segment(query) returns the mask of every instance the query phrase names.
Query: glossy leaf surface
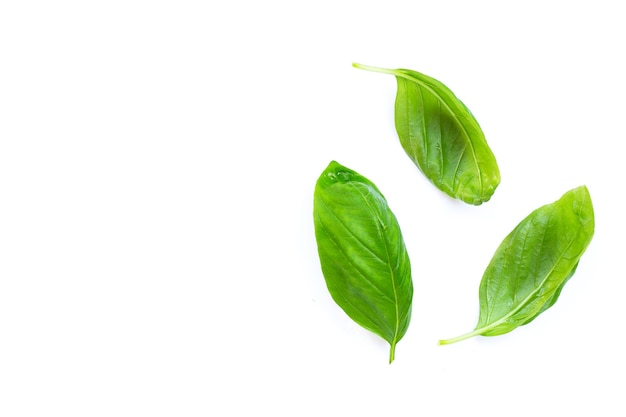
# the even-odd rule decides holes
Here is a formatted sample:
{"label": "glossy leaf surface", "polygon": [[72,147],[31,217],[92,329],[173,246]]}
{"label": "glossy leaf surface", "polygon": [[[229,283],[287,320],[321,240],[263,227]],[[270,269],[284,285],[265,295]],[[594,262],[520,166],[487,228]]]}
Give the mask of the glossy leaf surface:
{"label": "glossy leaf surface", "polygon": [[504,240],[496,251],[482,278],[479,291],[480,313],[478,323],[474,331],[452,339],[440,341],[441,344],[453,343],[476,335],[493,336],[509,332],[522,325],[528,324],[556,302],[565,284],[574,274],[580,259],[588,246],[594,234],[594,213],[590,196],[586,186],[581,186],[566,193],[556,202],[544,206],[534,211],[520,223],[514,229]]}
{"label": "glossy leaf surface", "polygon": [[500,172],[494,155],[487,143],[483,131],[469,109],[442,82],[415,71],[403,69],[392,70],[354,64],[356,68],[395,75],[398,87],[395,106],[395,125],[402,146],[407,154],[430,181],[446,194],[470,204],[479,205],[489,200],[500,182]]}
{"label": "glossy leaf surface", "polygon": [[385,198],[371,181],[352,170],[332,161],[317,181],[314,194],[314,223],[319,256],[325,281],[332,298],[355,322],[385,339],[390,345],[390,362],[394,360],[395,347],[405,334],[410,321],[413,290],[410,263],[398,223]]}

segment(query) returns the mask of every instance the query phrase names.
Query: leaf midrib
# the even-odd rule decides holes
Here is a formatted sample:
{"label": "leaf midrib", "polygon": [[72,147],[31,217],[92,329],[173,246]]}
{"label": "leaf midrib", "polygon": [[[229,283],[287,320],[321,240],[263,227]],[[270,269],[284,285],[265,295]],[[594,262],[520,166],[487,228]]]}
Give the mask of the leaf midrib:
{"label": "leaf midrib", "polygon": [[380,228],[382,221],[378,215],[377,211],[372,207],[370,203],[365,197],[360,189],[355,184],[351,183],[347,183],[354,188],[364,201],[366,205],[379,221],[375,224],[380,237],[384,244],[388,260],[387,264],[389,269],[394,294],[395,322],[395,327],[393,340],[390,343],[393,349],[398,340],[397,341],[399,330],[399,300],[397,290],[396,274],[391,266],[391,258],[388,243]]}
{"label": "leaf midrib", "polygon": [[479,329],[475,329],[476,334],[482,334],[496,327],[504,322],[510,318],[528,304],[534,295],[544,286],[546,282],[554,271],[556,267],[560,262],[562,260],[563,256],[569,249],[572,245],[576,239],[573,238],[569,243],[566,248],[562,251],[558,258],[542,280],[540,284],[526,297],[519,303],[517,307],[507,314],[501,318],[490,324]]}

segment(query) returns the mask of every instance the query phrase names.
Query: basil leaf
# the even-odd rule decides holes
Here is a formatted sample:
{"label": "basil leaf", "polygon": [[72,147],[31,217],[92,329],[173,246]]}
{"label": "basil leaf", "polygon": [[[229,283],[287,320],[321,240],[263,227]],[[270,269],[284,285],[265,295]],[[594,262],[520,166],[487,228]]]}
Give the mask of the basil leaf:
{"label": "basil leaf", "polygon": [[574,274],[580,259],[588,246],[594,234],[594,213],[590,196],[586,186],[581,186],[566,193],[557,201],[539,208],[526,217],[504,240],[496,251],[482,278],[479,291],[480,311],[479,319],[475,330],[459,337],[440,341],[440,344],[449,344],[478,335],[493,336],[509,332],[522,325],[528,324],[556,302],[565,284]]}
{"label": "basil leaf", "polygon": [[332,161],[318,179],[314,193],[314,216],[315,232],[322,271],[329,291],[334,300],[352,320],[386,340],[390,345],[389,364],[394,360],[396,344],[403,338],[410,321],[413,289],[409,259],[398,223],[385,198],[371,181],[352,170]]}
{"label": "basil leaf", "polygon": [[395,75],[398,87],[395,105],[395,125],[402,146],[407,154],[430,181],[441,190],[450,196],[470,204],[479,205],[489,200],[500,182],[500,173],[495,157],[487,143],[483,131],[469,109],[441,82],[418,72],[404,69],[393,70],[367,66],[354,63],[354,67],[366,70]]}

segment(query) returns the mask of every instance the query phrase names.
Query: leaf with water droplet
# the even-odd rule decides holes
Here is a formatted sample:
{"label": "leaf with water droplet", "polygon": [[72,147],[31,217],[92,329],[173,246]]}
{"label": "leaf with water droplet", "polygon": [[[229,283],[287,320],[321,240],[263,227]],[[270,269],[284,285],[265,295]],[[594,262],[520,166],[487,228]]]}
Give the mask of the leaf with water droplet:
{"label": "leaf with water droplet", "polygon": [[397,219],[389,207],[385,198],[374,183],[351,169],[332,161],[318,179],[314,193],[314,218],[315,232],[321,266],[328,290],[334,300],[352,320],[386,340],[390,345],[390,363],[394,360],[396,344],[402,339],[410,323],[413,289],[410,262]]}

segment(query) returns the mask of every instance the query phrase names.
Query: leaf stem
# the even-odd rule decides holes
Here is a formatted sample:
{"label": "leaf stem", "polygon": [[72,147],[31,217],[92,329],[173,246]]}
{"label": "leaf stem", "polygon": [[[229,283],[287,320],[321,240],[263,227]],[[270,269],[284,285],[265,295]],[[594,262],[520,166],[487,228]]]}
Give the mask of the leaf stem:
{"label": "leaf stem", "polygon": [[360,64],[356,63],[352,63],[353,67],[364,70],[374,72],[382,73],[386,74],[397,75],[397,72],[394,70],[377,67]]}
{"label": "leaf stem", "polygon": [[447,339],[441,340],[439,340],[439,345],[447,345],[455,343],[475,336],[480,335],[487,329],[483,328],[480,328],[459,336]]}
{"label": "leaf stem", "polygon": [[390,351],[389,364],[391,364],[395,358],[395,347],[396,345],[395,340],[394,342],[390,344]]}

